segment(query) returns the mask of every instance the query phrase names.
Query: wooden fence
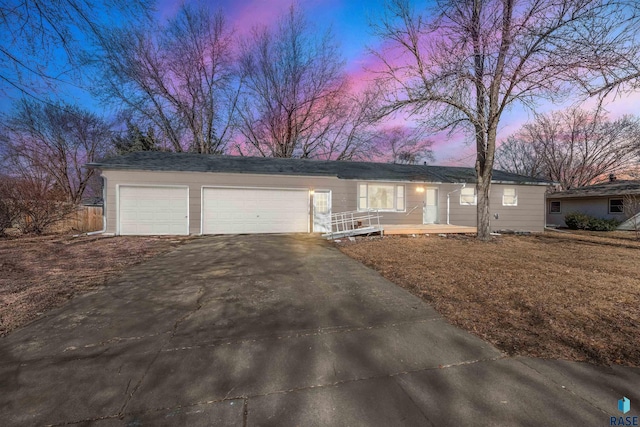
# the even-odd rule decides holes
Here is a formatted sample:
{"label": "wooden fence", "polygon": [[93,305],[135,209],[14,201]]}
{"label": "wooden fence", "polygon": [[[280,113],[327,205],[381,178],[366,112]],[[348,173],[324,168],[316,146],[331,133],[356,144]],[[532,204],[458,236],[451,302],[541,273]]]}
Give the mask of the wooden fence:
{"label": "wooden fence", "polygon": [[77,210],[72,213],[64,220],[54,225],[55,230],[60,232],[69,231],[88,232],[101,230],[103,227],[103,208],[100,206],[80,206]]}

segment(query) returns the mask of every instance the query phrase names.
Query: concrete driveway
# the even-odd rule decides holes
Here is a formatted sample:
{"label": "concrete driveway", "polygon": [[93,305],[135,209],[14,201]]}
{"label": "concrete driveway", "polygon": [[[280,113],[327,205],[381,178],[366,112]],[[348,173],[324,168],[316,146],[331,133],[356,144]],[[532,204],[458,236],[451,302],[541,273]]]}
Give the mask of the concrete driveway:
{"label": "concrete driveway", "polygon": [[99,290],[79,297],[0,341],[0,425],[72,424],[105,426],[210,425],[336,426],[453,425],[609,425],[609,416],[620,416],[616,402],[624,395],[631,399],[631,415],[637,415],[640,402],[640,370],[627,368],[599,368],[583,364],[508,357],[484,341],[448,324],[428,305],[336,250],[329,243],[310,236],[253,236],[201,237],[171,252],[128,270]]}

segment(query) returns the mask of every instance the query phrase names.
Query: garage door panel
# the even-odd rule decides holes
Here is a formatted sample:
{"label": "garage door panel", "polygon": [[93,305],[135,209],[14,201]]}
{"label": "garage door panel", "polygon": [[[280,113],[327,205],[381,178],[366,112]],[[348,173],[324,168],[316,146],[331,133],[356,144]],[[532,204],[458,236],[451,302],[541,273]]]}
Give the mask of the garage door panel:
{"label": "garage door panel", "polygon": [[120,234],[127,235],[184,235],[188,234],[188,187],[136,186],[119,186],[119,226]]}
{"label": "garage door panel", "polygon": [[308,191],[296,189],[220,188],[203,188],[203,234],[269,233],[296,232],[308,232]]}

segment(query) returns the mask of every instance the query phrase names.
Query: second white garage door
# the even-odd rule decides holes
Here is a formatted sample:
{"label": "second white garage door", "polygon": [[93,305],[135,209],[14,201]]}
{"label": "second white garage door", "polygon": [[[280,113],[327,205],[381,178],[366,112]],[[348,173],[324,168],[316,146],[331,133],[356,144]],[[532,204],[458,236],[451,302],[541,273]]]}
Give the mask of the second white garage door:
{"label": "second white garage door", "polygon": [[308,189],[273,189],[251,188],[203,188],[202,234],[273,233],[296,232],[309,232],[309,200]]}

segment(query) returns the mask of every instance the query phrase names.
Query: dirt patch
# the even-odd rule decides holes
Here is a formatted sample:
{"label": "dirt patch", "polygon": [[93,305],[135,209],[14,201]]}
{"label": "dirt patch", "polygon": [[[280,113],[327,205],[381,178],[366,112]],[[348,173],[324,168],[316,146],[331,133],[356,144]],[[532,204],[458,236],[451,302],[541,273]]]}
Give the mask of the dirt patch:
{"label": "dirt patch", "polygon": [[102,285],[109,276],[118,272],[129,266],[171,249],[183,243],[188,238],[180,237],[121,237],[87,236],[76,237],[66,236],[43,236],[0,240],[0,337],[26,323],[52,308],[62,304],[74,295]]}
{"label": "dirt patch", "polygon": [[534,236],[503,236],[484,244],[471,237],[427,237],[409,238],[395,237],[342,244],[340,248],[344,253],[379,271],[383,276],[426,300],[451,322],[488,340],[508,354],[585,361],[600,364],[640,365],[640,244],[608,237],[601,241],[594,235],[573,235],[550,232]]}

